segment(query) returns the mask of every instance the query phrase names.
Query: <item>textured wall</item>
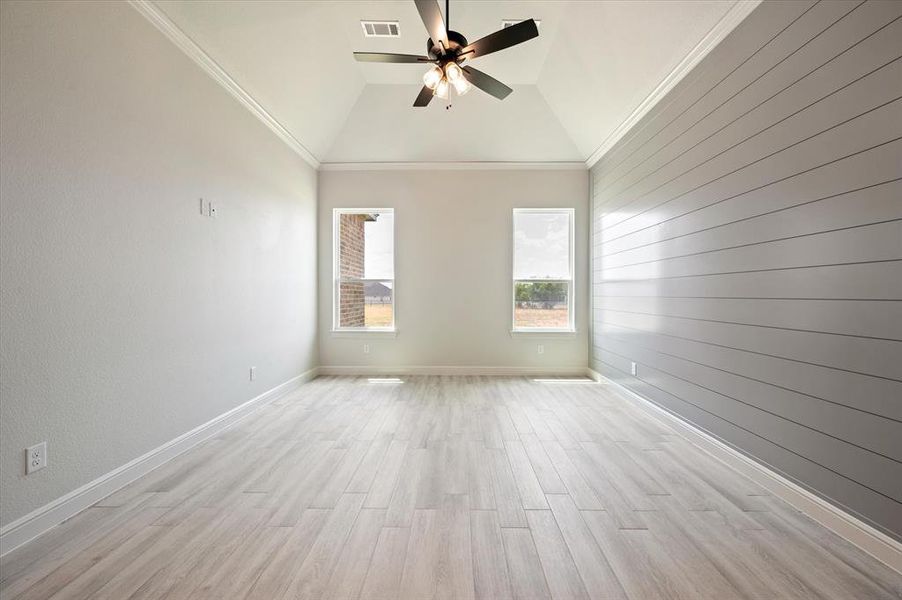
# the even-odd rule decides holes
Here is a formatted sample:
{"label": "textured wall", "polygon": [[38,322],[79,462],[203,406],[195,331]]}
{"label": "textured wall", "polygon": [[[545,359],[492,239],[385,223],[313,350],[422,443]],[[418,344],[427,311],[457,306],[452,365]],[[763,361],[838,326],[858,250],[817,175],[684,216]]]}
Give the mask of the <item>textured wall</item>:
{"label": "textured wall", "polygon": [[[765,2],[593,169],[593,335],[590,365],[902,539],[902,185],[902,3],[898,2]],[[638,363],[638,377],[630,376],[631,361]]]}
{"label": "textured wall", "polygon": [[[485,367],[586,368],[588,356],[588,175],[585,170],[505,171],[415,170],[411,171],[321,171],[319,180],[320,318],[320,359],[323,366],[474,366]],[[571,207],[576,209],[576,334],[512,334],[512,211],[513,207]],[[396,318],[397,336],[370,333],[332,334],[332,209],[333,208],[394,208]],[[538,343],[544,344],[544,354],[537,354]],[[363,354],[363,343],[369,344],[370,354]]]}
{"label": "textured wall", "polygon": [[[316,363],[315,314],[316,173],[127,4],[108,2],[4,2],[0,4],[2,164],[0,198],[0,327],[3,333],[0,348],[0,520],[4,525],[306,370]],[[24,477],[24,447],[45,439],[49,441],[49,467]],[[219,216],[212,220],[199,215],[199,197],[217,201]],[[248,367],[257,366],[257,381],[249,382]]]}

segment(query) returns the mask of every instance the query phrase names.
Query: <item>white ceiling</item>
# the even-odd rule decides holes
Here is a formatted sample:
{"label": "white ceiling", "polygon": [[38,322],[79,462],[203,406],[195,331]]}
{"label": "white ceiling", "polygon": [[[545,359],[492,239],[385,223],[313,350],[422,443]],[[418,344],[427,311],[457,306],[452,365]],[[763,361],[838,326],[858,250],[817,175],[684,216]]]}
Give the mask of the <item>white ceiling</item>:
{"label": "white ceiling", "polygon": [[514,92],[502,102],[486,94],[473,90],[460,99],[454,99],[450,111],[439,105],[416,111],[410,105],[423,85],[380,85],[367,85],[349,114],[326,157],[326,162],[392,162],[501,161],[524,162],[556,160],[561,161],[582,161],[583,157],[535,85],[513,85]]}
{"label": "white ceiling", "polygon": [[[477,90],[454,100],[449,111],[438,101],[423,110],[411,106],[422,84],[423,65],[357,63],[352,51],[424,54],[427,35],[411,0],[271,2],[159,0],[154,4],[277,121],[321,162],[585,161],[721,20],[736,0],[591,1],[587,0],[517,1],[451,0],[451,27],[473,41],[500,28],[502,19],[541,19],[540,37],[510,49],[475,60],[472,64],[514,88],[514,93],[501,102]],[[402,37],[395,39],[365,38],[359,20],[399,20]]]}

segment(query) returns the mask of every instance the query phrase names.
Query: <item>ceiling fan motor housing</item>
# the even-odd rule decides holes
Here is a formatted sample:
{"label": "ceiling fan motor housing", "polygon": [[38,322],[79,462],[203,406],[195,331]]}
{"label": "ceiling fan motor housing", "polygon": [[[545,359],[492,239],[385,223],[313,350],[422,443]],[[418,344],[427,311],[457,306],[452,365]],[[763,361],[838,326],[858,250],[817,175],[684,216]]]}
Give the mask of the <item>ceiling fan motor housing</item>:
{"label": "ceiling fan motor housing", "polygon": [[447,51],[443,56],[441,46],[434,44],[432,39],[427,39],[427,54],[435,60],[439,61],[443,64],[452,61],[456,61],[462,49],[468,45],[467,39],[459,32],[448,30],[447,35],[450,47],[446,49]]}

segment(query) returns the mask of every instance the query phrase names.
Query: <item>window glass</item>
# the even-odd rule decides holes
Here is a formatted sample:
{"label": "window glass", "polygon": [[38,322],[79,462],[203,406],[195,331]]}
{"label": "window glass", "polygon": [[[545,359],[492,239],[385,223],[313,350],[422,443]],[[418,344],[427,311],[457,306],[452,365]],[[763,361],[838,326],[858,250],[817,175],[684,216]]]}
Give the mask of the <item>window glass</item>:
{"label": "window glass", "polygon": [[573,209],[514,209],[513,220],[513,330],[573,330],[572,268],[573,260]]}
{"label": "window glass", "polygon": [[570,279],[570,214],[566,212],[525,212],[517,211],[514,215],[514,279]]}
{"label": "window glass", "polygon": [[370,211],[339,209],[334,212],[335,252],[335,284],[334,327],[338,329],[394,329],[394,234],[393,210]]}

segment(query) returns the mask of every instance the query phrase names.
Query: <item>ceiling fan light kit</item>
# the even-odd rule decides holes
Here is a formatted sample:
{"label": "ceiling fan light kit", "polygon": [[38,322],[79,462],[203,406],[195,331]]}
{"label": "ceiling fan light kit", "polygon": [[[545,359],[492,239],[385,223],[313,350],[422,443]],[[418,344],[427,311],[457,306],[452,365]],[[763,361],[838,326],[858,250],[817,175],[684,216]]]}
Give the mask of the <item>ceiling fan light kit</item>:
{"label": "ceiling fan light kit", "polygon": [[424,85],[433,91],[444,76],[444,74],[440,67],[434,66],[428,71],[423,76]]}
{"label": "ceiling fan light kit", "polygon": [[452,82],[456,92],[460,96],[466,94],[470,90],[472,86],[464,77]]}
{"label": "ceiling fan light kit", "polygon": [[433,95],[439,98],[444,99],[449,99],[449,84],[447,79],[442,78],[438,83],[433,91]]}
{"label": "ceiling fan light kit", "polygon": [[446,64],[444,71],[445,75],[449,82],[454,83],[459,80],[463,78],[463,71],[459,65],[455,62],[450,62]]}
{"label": "ceiling fan light kit", "polygon": [[[535,20],[529,19],[506,27],[470,44],[463,35],[448,28],[437,0],[413,0],[429,34],[427,41],[427,56],[385,53],[354,52],[356,60],[363,62],[406,63],[430,63],[434,65],[423,76],[424,85],[414,103],[414,107],[426,107],[433,96],[448,100],[452,86],[458,95],[464,95],[474,86],[501,100],[507,97],[514,90],[494,78],[468,65],[462,66],[463,62],[522,43],[538,36],[538,30]],[[449,15],[449,4],[446,0],[445,16]]]}

